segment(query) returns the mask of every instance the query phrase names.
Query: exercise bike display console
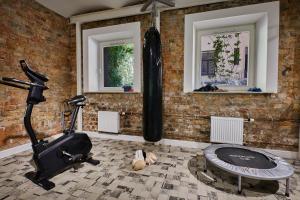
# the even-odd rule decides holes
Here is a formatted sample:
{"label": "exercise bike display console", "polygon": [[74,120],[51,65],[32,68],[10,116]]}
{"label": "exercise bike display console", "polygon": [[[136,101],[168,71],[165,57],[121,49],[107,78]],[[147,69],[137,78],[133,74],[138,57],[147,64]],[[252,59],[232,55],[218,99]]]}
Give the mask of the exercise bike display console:
{"label": "exercise bike display console", "polygon": [[36,171],[26,173],[25,176],[33,182],[47,190],[51,189],[56,186],[53,182],[49,181],[50,178],[75,166],[76,164],[86,162],[95,165],[99,164],[100,162],[91,158],[90,153],[92,148],[92,144],[87,134],[83,133],[75,133],[74,128],[78,111],[85,105],[86,98],[82,95],[76,96],[69,100],[68,103],[76,107],[75,108],[72,113],[71,125],[70,128],[64,131],[64,135],[53,141],[49,142],[42,140],[38,141],[36,134],[31,125],[31,116],[34,105],[36,105],[47,100],[43,95],[44,90],[50,89],[45,85],[49,78],[31,69],[23,59],[20,63],[22,69],[31,82],[24,81],[13,78],[4,77],[0,79],[0,84],[3,84],[21,89],[30,90],[26,100],[27,104],[24,120],[25,129],[29,136],[32,144],[33,153],[33,157],[36,167]]}

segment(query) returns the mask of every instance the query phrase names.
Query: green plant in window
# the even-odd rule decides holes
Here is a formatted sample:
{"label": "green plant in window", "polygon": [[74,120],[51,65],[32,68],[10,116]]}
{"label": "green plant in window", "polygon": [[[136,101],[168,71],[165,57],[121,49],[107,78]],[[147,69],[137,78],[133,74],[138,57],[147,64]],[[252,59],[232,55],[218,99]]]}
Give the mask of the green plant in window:
{"label": "green plant in window", "polygon": [[109,47],[109,69],[108,73],[109,81],[109,85],[112,87],[121,87],[125,85],[133,85],[133,44],[124,44],[126,45],[122,45]]}

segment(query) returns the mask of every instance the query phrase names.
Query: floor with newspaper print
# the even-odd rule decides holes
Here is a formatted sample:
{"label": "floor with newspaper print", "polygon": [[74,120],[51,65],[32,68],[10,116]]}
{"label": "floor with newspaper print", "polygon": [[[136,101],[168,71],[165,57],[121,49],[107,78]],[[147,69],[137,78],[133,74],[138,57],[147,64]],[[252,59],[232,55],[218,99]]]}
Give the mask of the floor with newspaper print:
{"label": "floor with newspaper print", "polygon": [[[224,200],[261,199],[265,200],[300,199],[300,186],[296,184],[300,182],[300,167],[296,167],[295,173],[291,180],[291,189],[289,198],[284,196],[285,186],[285,181],[258,181],[243,179],[243,190],[241,195],[237,195],[237,178],[228,174],[209,165],[209,170],[205,175],[203,172],[203,159],[201,150],[162,145],[156,145],[145,143],[97,139],[93,138],[93,147],[92,151],[95,159],[99,159],[101,163],[97,166],[86,164],[76,170],[71,169],[51,179],[57,185],[53,190],[46,191],[35,185],[23,176],[26,172],[34,170],[29,161],[32,155],[30,151],[23,152],[0,160],[0,200],[21,199],[39,200],[54,199],[62,200],[67,199],[137,199],[160,199],[181,200],[185,199],[206,200]],[[141,148],[147,152],[153,152],[157,155],[158,160],[154,165],[148,166],[144,169],[136,172],[132,170],[131,164],[135,151]]]}

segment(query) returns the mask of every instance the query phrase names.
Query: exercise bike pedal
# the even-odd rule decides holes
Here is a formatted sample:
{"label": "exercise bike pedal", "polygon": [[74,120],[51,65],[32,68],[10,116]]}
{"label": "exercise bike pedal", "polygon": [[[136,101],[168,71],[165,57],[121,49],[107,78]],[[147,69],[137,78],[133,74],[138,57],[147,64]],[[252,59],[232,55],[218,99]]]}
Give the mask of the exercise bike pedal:
{"label": "exercise bike pedal", "polygon": [[37,173],[32,171],[25,174],[26,179],[27,178],[37,185],[48,191],[49,190],[50,190],[55,187],[55,184],[52,182],[46,179],[44,179],[38,180],[37,175]]}
{"label": "exercise bike pedal", "polygon": [[81,154],[75,154],[77,155],[72,155],[72,157],[70,158],[72,162],[80,162],[83,157],[83,155]]}
{"label": "exercise bike pedal", "polygon": [[88,163],[92,164],[93,165],[97,165],[101,163],[99,162],[101,161],[97,160],[91,158],[89,158],[85,161]]}
{"label": "exercise bike pedal", "polygon": [[73,155],[65,151],[62,151],[62,154],[67,157],[68,157],[69,161],[71,161],[75,163],[76,162],[80,162],[83,157],[83,155],[81,154],[77,154]]}

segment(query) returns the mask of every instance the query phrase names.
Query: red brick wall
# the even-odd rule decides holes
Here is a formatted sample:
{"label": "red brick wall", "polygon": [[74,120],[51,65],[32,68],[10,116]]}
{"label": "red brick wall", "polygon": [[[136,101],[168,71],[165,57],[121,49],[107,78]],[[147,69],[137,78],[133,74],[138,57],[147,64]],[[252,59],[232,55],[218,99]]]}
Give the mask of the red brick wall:
{"label": "red brick wall", "polygon": [[[25,59],[31,64],[34,69],[46,74],[50,78],[48,85],[50,89],[45,92],[46,102],[35,107],[33,114],[33,127],[44,136],[48,136],[59,132],[61,128],[60,123],[60,103],[71,94],[71,80],[69,58],[69,29],[67,20],[42,6],[33,0],[0,0],[0,76],[16,77],[23,80],[26,79],[17,62],[21,59]],[[21,144],[28,140],[23,125],[23,117],[27,92],[22,90],[0,85],[0,149],[3,149]]]}
{"label": "red brick wall", "polygon": [[[239,1],[234,1],[165,12],[161,14],[161,33],[163,46],[164,66],[164,93],[165,99],[164,103],[165,115],[164,121],[165,131],[165,137],[170,138],[188,138],[192,140],[209,142],[209,121],[204,117],[212,115],[240,117],[248,118],[248,116],[257,120],[250,126],[245,123],[245,135],[244,139],[247,145],[261,147],[276,148],[290,150],[297,150],[298,142],[300,110],[300,98],[299,87],[300,75],[299,73],[300,63],[295,60],[296,50],[299,46],[296,41],[299,41],[300,31],[299,17],[300,5],[298,0],[280,0],[280,29],[279,74],[279,90],[278,94],[255,94],[251,95],[245,94],[184,94],[183,92],[184,38],[184,15],[187,14],[207,11],[257,3],[270,2],[267,0],[263,1],[249,0],[241,0]],[[282,71],[287,67],[291,69],[288,75],[283,76]]]}
{"label": "red brick wall", "polygon": [[[300,114],[300,64],[299,60],[300,20],[300,5],[298,0],[281,0],[280,31],[279,80],[278,94],[258,94],[254,95],[242,94],[183,94],[184,44],[184,15],[194,13],[265,2],[269,2],[271,0],[233,0],[233,1],[170,11],[161,13],[161,35],[163,47],[163,59],[164,123],[164,138],[180,139],[204,142],[209,142],[210,123],[207,118],[211,115],[242,117],[250,116],[256,120],[251,127],[245,124],[245,143],[251,146],[274,148],[297,151],[298,145],[299,122]],[[84,130],[97,131],[97,111],[102,110],[123,111],[131,113],[121,119],[121,132],[127,134],[142,135],[142,94],[97,94],[86,94],[88,98],[88,105],[84,111]],[[142,31],[142,37],[149,25],[149,14],[130,17],[101,21],[83,24],[83,29],[119,24],[128,22],[141,21]],[[71,58],[75,59],[75,27],[71,31],[71,47],[72,51]],[[282,76],[282,72],[286,67],[292,68],[287,76]],[[73,62],[72,67],[76,68]]]}
{"label": "red brick wall", "polygon": [[[242,117],[250,116],[256,120],[251,129],[246,125],[246,130],[245,140],[248,145],[260,147],[276,148],[297,151],[300,111],[300,19],[299,15],[300,7],[298,0],[281,0],[279,74],[279,93],[267,95],[263,94],[254,95],[210,94],[183,94],[184,15],[190,13],[201,12],[270,1],[271,0],[233,0],[233,1],[170,11],[161,13],[161,34],[163,47],[164,113],[164,138],[170,138],[205,142],[209,142],[209,121],[207,117],[211,115]],[[21,79],[25,78],[18,65],[18,60],[25,58],[35,69],[48,75],[50,79],[49,84],[50,90],[46,91],[47,102],[39,105],[35,108],[33,122],[35,128],[40,132],[50,135],[60,131],[60,105],[63,100],[76,92],[76,50],[75,25],[71,26],[70,33],[67,19],[61,17],[32,0],[0,0],[0,76],[12,76]],[[121,132],[127,134],[142,135],[142,94],[86,94],[88,98],[88,104],[84,110],[84,130],[97,131],[97,111],[102,110],[123,111],[129,114],[121,118]],[[26,137],[22,121],[27,93],[20,90],[0,85],[0,149],[17,145],[26,142]],[[149,14],[82,24],[84,29],[137,21],[141,21],[142,29],[142,38],[149,25]],[[291,70],[285,77],[281,72],[288,66]]]}

